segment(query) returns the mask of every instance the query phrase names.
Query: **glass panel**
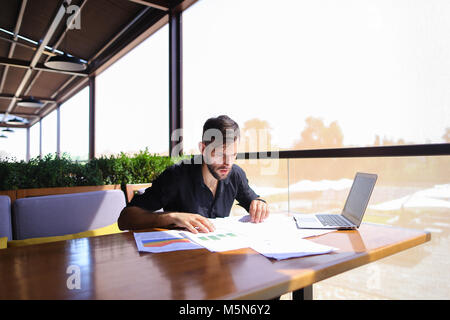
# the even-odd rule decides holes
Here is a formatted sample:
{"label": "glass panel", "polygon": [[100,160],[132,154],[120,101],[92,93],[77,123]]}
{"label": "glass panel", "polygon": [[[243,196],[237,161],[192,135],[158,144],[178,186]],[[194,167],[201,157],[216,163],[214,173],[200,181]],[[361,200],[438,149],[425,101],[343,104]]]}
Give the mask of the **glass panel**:
{"label": "glass panel", "polygon": [[48,115],[42,119],[42,155],[43,157],[48,154],[55,154],[57,150],[57,113],[55,109]]}
{"label": "glass panel", "polygon": [[61,153],[68,153],[73,160],[88,160],[89,144],[89,87],[86,87],[81,91],[66,102],[60,107],[60,119],[61,123],[60,130],[61,135],[60,140]]}
{"label": "glass panel", "polygon": [[[412,143],[440,143],[450,140],[450,62],[450,43],[448,35],[450,31],[450,7],[447,0],[430,1],[426,0],[413,1],[401,0],[395,2],[374,0],[311,1],[283,0],[274,3],[268,0],[218,0],[214,1],[199,1],[183,14],[184,138],[184,150],[197,150],[197,142],[200,138],[202,125],[209,117],[227,114],[242,126],[257,130],[261,125],[272,138],[271,150],[407,144]],[[264,151],[257,143],[249,143],[246,151]]]}
{"label": "glass panel", "polygon": [[[287,159],[246,159],[248,160],[238,159],[235,163],[245,171],[250,186],[254,191],[268,202],[270,212],[273,213],[287,212],[288,208],[288,183]],[[237,205],[237,201],[235,201],[230,215],[245,215],[249,213],[242,207]]]}
{"label": "glass panel", "polygon": [[450,265],[450,157],[407,157],[332,159],[289,159],[289,188],[290,210],[294,212],[304,212],[308,213],[322,211],[333,213],[340,213],[343,207],[356,172],[378,173],[378,178],[363,220],[367,223],[376,223],[400,227],[424,230],[431,232],[431,241],[400,253],[320,282],[314,285],[314,299],[446,299],[450,294],[450,276],[448,272]]}
{"label": "glass panel", "polygon": [[1,126],[0,131],[0,135],[4,135],[8,138],[0,138],[0,159],[11,161],[16,161],[25,160],[26,156],[26,129],[20,128],[12,128],[13,132],[12,133],[8,132],[1,131],[7,128]]}
{"label": "glass panel", "polygon": [[133,153],[146,148],[152,153],[168,154],[169,144],[169,116],[168,99],[169,95],[168,82],[168,26],[165,26],[142,43],[97,77],[96,84],[96,156],[114,154],[121,152]]}
{"label": "glass panel", "polygon": [[39,156],[40,149],[39,151],[40,143],[40,124],[38,121],[37,123],[33,125],[30,129],[30,158],[34,158],[38,156]]}

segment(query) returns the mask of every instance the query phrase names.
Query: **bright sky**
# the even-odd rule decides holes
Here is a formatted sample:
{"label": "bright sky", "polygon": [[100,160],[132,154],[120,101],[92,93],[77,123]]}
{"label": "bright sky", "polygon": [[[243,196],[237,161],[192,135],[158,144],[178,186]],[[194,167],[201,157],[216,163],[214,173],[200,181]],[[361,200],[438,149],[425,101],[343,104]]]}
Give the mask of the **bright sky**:
{"label": "bright sky", "polygon": [[200,126],[207,116],[226,112],[241,122],[254,117],[268,121],[273,129],[273,135],[279,145],[287,147],[298,137],[308,116],[322,117],[327,123],[337,120],[344,133],[344,145],[362,145],[373,143],[375,134],[418,143],[427,141],[440,142],[446,127],[450,126],[450,26],[450,1],[373,0],[307,1],[282,1],[273,6],[273,1],[207,0],[202,1],[183,16],[184,36],[184,118],[188,132]]}
{"label": "bright sky", "polygon": [[[207,118],[226,113],[242,126],[245,121],[254,118],[268,121],[272,129],[273,142],[282,147],[289,147],[299,138],[306,118],[312,116],[323,118],[326,124],[336,120],[344,132],[344,145],[372,145],[376,134],[396,140],[401,138],[412,143],[441,142],[446,127],[450,127],[450,35],[450,2],[446,0],[321,0],[311,1],[285,0],[276,2],[263,0],[200,0],[183,14],[183,94],[184,98],[183,113],[185,150],[196,149],[203,123]],[[97,78],[97,152],[137,151],[148,145],[150,152],[168,152],[168,29],[167,25]],[[87,153],[87,89],[65,104],[79,109],[70,116],[71,128],[61,139],[76,154]],[[23,135],[18,138],[2,139],[0,149],[10,151],[25,145]]]}

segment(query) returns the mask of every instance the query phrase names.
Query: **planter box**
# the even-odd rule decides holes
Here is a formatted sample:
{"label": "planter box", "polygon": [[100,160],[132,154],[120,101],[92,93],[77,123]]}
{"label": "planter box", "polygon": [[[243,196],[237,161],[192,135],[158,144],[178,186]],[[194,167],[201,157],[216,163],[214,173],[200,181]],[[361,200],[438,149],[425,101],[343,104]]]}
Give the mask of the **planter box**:
{"label": "planter box", "polygon": [[14,190],[0,191],[0,195],[6,195],[11,197],[11,206],[15,200],[21,198],[22,198],[51,195],[66,194],[88,192],[106,190],[119,190],[121,189],[120,185],[103,185],[99,186],[86,186],[64,187],[44,188],[40,188],[22,189]]}

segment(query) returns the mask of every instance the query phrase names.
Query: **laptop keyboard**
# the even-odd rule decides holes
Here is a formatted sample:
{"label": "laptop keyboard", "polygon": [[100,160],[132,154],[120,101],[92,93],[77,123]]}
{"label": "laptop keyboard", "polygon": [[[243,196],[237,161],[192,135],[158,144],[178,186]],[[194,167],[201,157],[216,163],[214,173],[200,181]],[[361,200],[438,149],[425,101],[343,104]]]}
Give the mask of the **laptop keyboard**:
{"label": "laptop keyboard", "polygon": [[343,218],[339,215],[333,214],[327,215],[329,214],[316,214],[316,216],[319,220],[324,226],[336,226],[349,227],[353,226],[353,225],[349,223]]}

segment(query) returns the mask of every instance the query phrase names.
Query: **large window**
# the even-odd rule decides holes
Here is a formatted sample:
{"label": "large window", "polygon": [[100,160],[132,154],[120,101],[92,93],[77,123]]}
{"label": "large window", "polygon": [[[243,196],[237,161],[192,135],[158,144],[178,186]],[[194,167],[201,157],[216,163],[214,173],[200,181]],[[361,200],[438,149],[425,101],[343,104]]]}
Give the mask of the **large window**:
{"label": "large window", "polygon": [[88,160],[89,142],[89,88],[88,86],[62,105],[60,107],[60,120],[61,124],[60,129],[60,147],[61,153],[68,153],[73,160]]}
{"label": "large window", "polygon": [[[330,212],[341,213],[356,171],[378,173],[378,178],[362,222],[429,231],[431,235],[431,241],[417,247],[320,282],[315,287],[315,298],[322,299],[419,299],[444,299],[450,295],[450,276],[447,271],[450,264],[449,250],[450,246],[450,157],[446,156],[437,157],[401,157],[338,159],[289,159],[289,206],[291,212]],[[277,205],[276,195],[284,192],[281,188],[277,193],[271,194],[273,205]]]}
{"label": "large window", "polygon": [[[450,31],[450,7],[447,0],[393,1],[364,0],[316,1],[283,0],[276,3],[266,0],[208,0],[198,2],[183,13],[183,53],[185,150],[196,149],[203,122],[213,115],[228,114],[249,131],[271,136],[271,149],[298,149],[444,142],[450,129],[450,41],[448,35]],[[244,142],[244,151],[262,151],[258,143]]]}
{"label": "large window", "polygon": [[147,147],[150,152],[168,154],[169,124],[168,98],[169,94],[168,83],[168,26],[165,26],[142,43],[101,74],[96,79],[96,156],[114,154],[121,152],[134,153]]}
{"label": "large window", "polygon": [[33,125],[30,129],[30,158],[34,158],[40,155],[40,124],[38,121],[37,123]]}
{"label": "large window", "polygon": [[[450,143],[450,39],[450,5],[446,0],[392,1],[367,0],[317,1],[282,0],[277,2],[260,0],[209,0],[198,2],[183,14],[184,151],[198,153],[197,147],[204,121],[210,117],[226,114],[238,122],[242,131],[241,151],[290,150],[411,144]],[[449,247],[450,231],[450,156],[400,157],[238,160],[238,164],[246,171],[250,186],[261,196],[267,199],[273,215],[283,211],[311,213],[341,211],[356,171],[377,173],[379,177],[363,222],[431,231],[432,240],[428,243],[323,281],[314,285],[314,298],[325,299],[418,299],[444,299],[450,295],[450,278],[445,275],[450,263]],[[234,206],[233,215],[246,214],[242,208]]]}
{"label": "large window", "polygon": [[0,159],[5,160],[12,161],[16,161],[25,160],[26,156],[26,129],[20,128],[15,128],[11,129],[15,132],[4,132],[5,127],[0,127],[0,135],[4,135],[8,138],[0,138]]}
{"label": "large window", "polygon": [[55,110],[41,120],[42,130],[42,155],[43,157],[49,154],[54,155],[57,151],[57,114],[56,110]]}

